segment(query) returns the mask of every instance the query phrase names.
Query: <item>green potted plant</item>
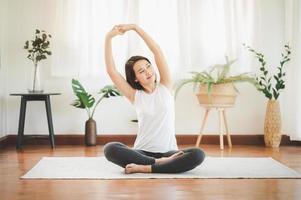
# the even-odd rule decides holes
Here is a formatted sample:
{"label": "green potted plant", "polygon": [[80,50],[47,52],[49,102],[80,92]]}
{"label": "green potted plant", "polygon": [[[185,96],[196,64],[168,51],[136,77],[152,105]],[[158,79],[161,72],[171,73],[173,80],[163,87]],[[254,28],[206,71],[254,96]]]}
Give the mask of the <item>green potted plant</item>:
{"label": "green potted plant", "polygon": [[255,83],[254,77],[248,73],[244,73],[236,75],[229,75],[231,65],[236,61],[234,60],[229,61],[226,56],[226,64],[220,64],[214,65],[211,69],[200,72],[194,72],[196,71],[189,72],[192,74],[191,78],[183,79],[176,83],[176,88],[175,97],[181,88],[185,85],[189,83],[193,83],[194,89],[199,88],[199,92],[196,94],[198,98],[200,105],[234,105],[237,94],[237,90],[234,85],[234,83],[241,82],[249,82],[253,84]]}
{"label": "green potted plant", "polygon": [[285,89],[285,79],[284,81],[285,75],[284,68],[286,63],[290,60],[291,49],[289,45],[284,45],[284,51],[281,55],[280,65],[277,68],[277,72],[271,76],[266,66],[265,56],[261,53],[244,44],[247,50],[253,53],[258,60],[261,66],[260,69],[260,73],[256,75],[256,81],[258,86],[260,86],[256,88],[263,93],[268,100],[266,110],[265,120],[264,127],[264,139],[266,147],[279,147],[281,140],[281,116],[278,98],[281,90]]}
{"label": "green potted plant", "polygon": [[30,82],[31,82],[29,87],[28,90],[30,93],[38,93],[43,92],[43,89],[40,81],[39,70],[39,62],[45,59],[52,54],[50,50],[49,51],[50,45],[49,37],[51,39],[51,35],[46,33],[44,30],[40,31],[41,30],[36,29],[35,34],[35,36],[33,40],[27,40],[25,43],[24,49],[27,50],[28,54],[27,58],[31,60],[33,62],[34,66],[33,76]]}
{"label": "green potted plant", "polygon": [[82,85],[78,80],[74,79],[72,79],[72,88],[75,95],[76,95],[77,99],[75,99],[71,105],[77,108],[84,109],[86,110],[88,115],[88,119],[85,124],[85,143],[87,146],[91,146],[96,145],[96,135],[97,137],[96,123],[94,119],[93,118],[96,108],[101,101],[105,98],[108,98],[116,96],[121,96],[121,94],[117,89],[116,87],[112,85],[108,85],[102,88],[98,94],[101,94],[101,97],[96,101],[94,97],[86,91]]}

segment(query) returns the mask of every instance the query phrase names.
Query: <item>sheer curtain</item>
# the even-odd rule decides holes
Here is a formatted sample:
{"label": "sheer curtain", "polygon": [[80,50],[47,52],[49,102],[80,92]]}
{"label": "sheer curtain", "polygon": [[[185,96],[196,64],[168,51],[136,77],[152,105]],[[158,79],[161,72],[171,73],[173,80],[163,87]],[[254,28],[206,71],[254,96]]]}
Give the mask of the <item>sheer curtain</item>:
{"label": "sheer curtain", "polygon": [[300,1],[296,0],[285,0],[285,19],[286,41],[290,41],[290,44],[292,48],[292,58],[287,67],[286,87],[283,100],[285,107],[282,112],[283,112],[284,132],[289,133],[292,140],[301,140],[301,108],[300,104],[301,100],[301,80],[299,76],[301,75],[301,41],[300,37],[301,33],[301,5]]}
{"label": "sheer curtain", "polygon": [[[119,1],[117,4],[116,1],[103,1],[93,0],[89,1],[73,0],[66,0],[62,1],[58,0],[56,3],[56,14],[54,26],[54,31],[53,35],[56,39],[53,43],[53,49],[52,72],[53,75],[67,77],[96,75],[105,78],[103,58],[103,41],[106,32],[110,29],[112,25],[124,21],[125,17],[127,16],[126,1]],[[123,59],[125,56],[125,52],[124,48],[115,48],[116,57]],[[119,46],[126,46],[124,41],[118,41]]]}
{"label": "sheer curtain", "polygon": [[229,56],[230,59],[238,59],[235,65],[234,72],[250,71],[252,70],[250,58],[243,49],[242,44],[245,43],[251,45],[255,45],[259,40],[257,33],[259,33],[259,16],[258,1],[238,1],[230,0],[226,1],[212,0],[206,1],[191,1],[188,3],[185,1],[178,1],[183,4],[179,10],[180,28],[181,35],[180,39],[181,43],[181,56],[181,63],[182,65],[180,70],[183,71],[182,66],[187,70],[201,70],[213,64],[225,62],[225,56]]}
{"label": "sheer curtain", "polygon": [[[239,57],[235,71],[239,72],[252,70],[246,51],[242,51],[242,43],[253,45],[258,39],[255,33],[258,33],[257,22],[259,17],[257,0],[244,1],[226,0],[179,1],[165,0],[140,1],[136,0],[119,0],[115,1],[105,0],[92,0],[88,1],[74,0],[67,0],[63,1],[57,0],[57,9],[54,24],[54,36],[57,40],[53,41],[52,74],[56,76],[70,77],[95,76],[102,77],[105,83],[109,81],[104,69],[103,47],[105,34],[116,24],[123,23],[137,23],[147,31],[160,45],[166,56],[174,78],[182,77],[187,71],[204,69],[210,65],[223,62],[226,54],[233,59]],[[113,51],[117,67],[122,73],[125,61],[129,56],[139,54],[149,57],[152,61],[152,55],[143,42],[135,33],[131,32],[122,37],[118,37],[113,40]]]}
{"label": "sheer curtain", "polygon": [[[111,82],[105,71],[104,58],[104,41],[105,35],[115,24],[126,23],[137,23],[147,31],[158,42],[165,54],[174,79],[182,78],[190,71],[196,70],[200,71],[211,65],[224,62],[224,56],[228,55],[231,59],[238,59],[234,66],[234,73],[257,70],[258,63],[241,45],[245,43],[257,48],[261,46],[261,15],[260,11],[261,1],[257,0],[240,1],[232,0],[163,0],[91,0],[87,1],[77,0],[55,0],[56,13],[53,23],[53,34],[54,38],[53,42],[52,75],[60,77],[99,77],[102,83],[106,84]],[[286,106],[282,109],[283,117],[283,132],[290,135],[292,140],[301,140],[301,79],[297,77],[301,72],[301,43],[300,39],[301,31],[301,3],[297,0],[285,0],[285,40],[290,41],[292,48],[292,59],[287,68],[286,88],[281,96],[281,104]],[[117,68],[124,74],[124,64],[127,58],[133,55],[143,55],[149,57],[153,61],[152,55],[142,40],[134,32],[130,32],[124,36],[114,38],[113,43],[114,56]]]}

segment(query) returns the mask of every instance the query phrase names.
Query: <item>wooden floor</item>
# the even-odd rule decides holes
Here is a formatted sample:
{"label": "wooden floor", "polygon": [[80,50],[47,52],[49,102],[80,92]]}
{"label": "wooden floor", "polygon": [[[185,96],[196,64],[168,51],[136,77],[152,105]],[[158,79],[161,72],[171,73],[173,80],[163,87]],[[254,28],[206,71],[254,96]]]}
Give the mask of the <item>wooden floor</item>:
{"label": "wooden floor", "polygon": [[[20,180],[19,177],[29,170],[44,156],[99,156],[103,155],[103,146],[89,147],[79,146],[58,146],[54,151],[48,146],[26,145],[22,151],[17,152],[13,146],[0,149],[0,200],[28,199],[36,199],[51,200],[83,199],[87,200],[92,199],[141,199],[145,200],[150,199],[162,199],[166,200],[179,199],[215,199],[219,200],[223,199],[283,199],[287,200],[294,199],[301,199],[301,179],[170,179],[119,180]],[[219,145],[202,145],[201,148],[204,149],[208,156],[253,156],[257,157],[269,156],[283,163],[301,173],[301,148],[296,146],[284,146],[278,149],[272,149],[259,146],[234,146],[231,151],[226,147],[223,151],[219,150]]]}

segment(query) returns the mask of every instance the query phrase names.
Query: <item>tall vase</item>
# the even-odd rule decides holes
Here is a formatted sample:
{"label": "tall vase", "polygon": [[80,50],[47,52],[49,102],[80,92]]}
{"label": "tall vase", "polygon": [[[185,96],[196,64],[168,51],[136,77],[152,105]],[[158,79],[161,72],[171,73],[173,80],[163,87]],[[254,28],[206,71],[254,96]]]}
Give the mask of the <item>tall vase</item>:
{"label": "tall vase", "polygon": [[33,71],[31,73],[29,81],[28,90],[29,93],[42,93],[43,91],[43,86],[41,82],[40,66],[41,65],[35,62],[34,65]]}
{"label": "tall vase", "polygon": [[86,121],[85,126],[85,145],[88,146],[95,146],[97,141],[96,142],[97,136],[96,121],[91,118],[90,118]]}
{"label": "tall vase", "polygon": [[275,100],[269,100],[267,104],[265,119],[264,128],[264,141],[266,146],[269,147],[279,147],[279,146],[281,142],[281,135],[282,137],[281,130],[281,116],[279,102]]}

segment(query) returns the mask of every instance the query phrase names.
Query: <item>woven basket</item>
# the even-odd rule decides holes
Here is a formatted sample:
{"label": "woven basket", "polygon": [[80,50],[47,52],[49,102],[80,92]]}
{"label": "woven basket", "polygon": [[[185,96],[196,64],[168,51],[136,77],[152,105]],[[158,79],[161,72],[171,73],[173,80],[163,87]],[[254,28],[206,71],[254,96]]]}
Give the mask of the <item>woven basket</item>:
{"label": "woven basket", "polygon": [[279,102],[274,100],[269,100],[267,104],[265,119],[264,128],[264,141],[266,146],[269,147],[279,147],[279,146],[281,142],[281,135],[282,137],[281,130],[281,116]]}
{"label": "woven basket", "polygon": [[237,93],[232,83],[228,83],[226,84],[222,84],[212,85],[212,88],[211,93],[209,96],[207,90],[207,85],[204,84],[200,85],[200,88],[199,93],[196,94],[198,98],[200,105],[234,105],[237,95]]}

